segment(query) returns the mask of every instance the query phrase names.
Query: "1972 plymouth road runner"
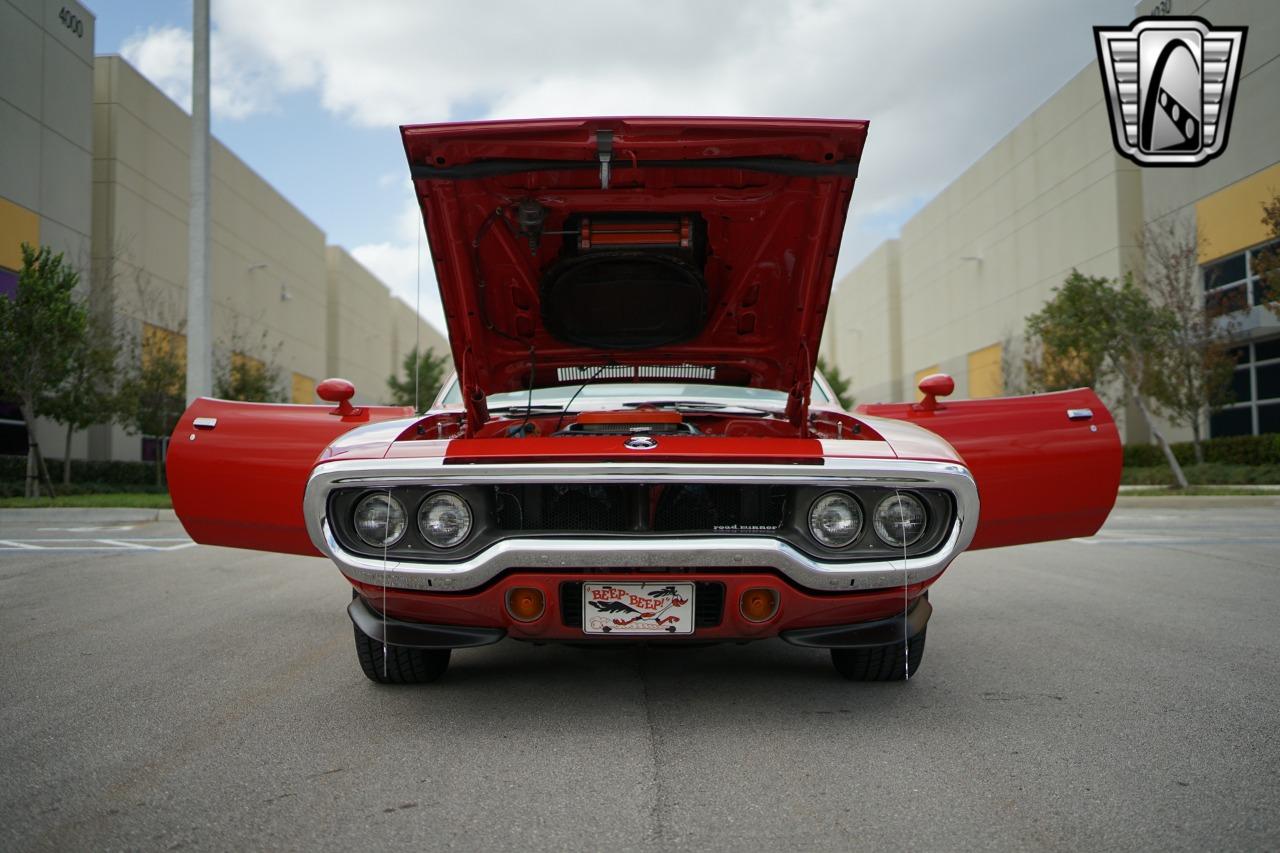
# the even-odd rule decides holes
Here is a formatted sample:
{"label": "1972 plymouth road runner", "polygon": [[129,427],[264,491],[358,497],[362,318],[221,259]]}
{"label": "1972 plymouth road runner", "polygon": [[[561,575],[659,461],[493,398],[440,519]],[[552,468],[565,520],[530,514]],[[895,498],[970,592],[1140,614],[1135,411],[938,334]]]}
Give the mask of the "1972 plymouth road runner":
{"label": "1972 plymouth road runner", "polygon": [[331,558],[355,589],[349,608],[359,663],[369,679],[384,683],[432,682],[446,670],[452,650],[512,639],[593,644],[738,642],[769,638],[830,650],[837,671],[852,680],[901,680],[915,672],[925,649],[929,589],[960,552],[1093,534],[1104,522],[1117,494],[1121,453],[1114,419],[1090,389],[1010,398],[948,401],[953,382],[939,373],[922,381],[920,401],[842,408],[814,370],[842,231],[867,132],[863,120],[596,118],[406,126],[401,134],[425,223],[457,373],[429,411],[353,404],[351,383],[327,379],[317,391],[331,405],[270,405],[199,398],[180,419],[169,452],[172,502],[196,542]]}

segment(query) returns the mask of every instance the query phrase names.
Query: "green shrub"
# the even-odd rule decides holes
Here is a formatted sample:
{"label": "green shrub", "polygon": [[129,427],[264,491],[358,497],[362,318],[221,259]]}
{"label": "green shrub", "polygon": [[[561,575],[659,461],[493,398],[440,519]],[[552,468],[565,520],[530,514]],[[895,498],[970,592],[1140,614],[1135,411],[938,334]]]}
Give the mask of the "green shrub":
{"label": "green shrub", "polygon": [[[97,460],[84,460],[72,459],[72,485],[82,482],[120,486],[154,486],[156,477],[154,463],[139,461]],[[20,485],[26,476],[26,456],[0,455],[0,481],[17,481]],[[46,464],[58,493],[64,491],[61,485],[62,465],[61,459],[46,458]],[[119,487],[108,491],[123,491]]]}
{"label": "green shrub", "polygon": [[1165,464],[1164,455],[1160,447],[1155,444],[1130,444],[1123,447],[1123,465],[1125,469],[1148,468]]}
{"label": "green shrub", "polygon": [[[1221,463],[1207,463],[1200,465],[1187,465],[1183,470],[1190,485],[1257,485],[1280,484],[1280,464],[1244,465]],[[1122,485],[1171,485],[1175,482],[1171,469],[1166,465],[1127,467],[1122,472]]]}
{"label": "green shrub", "polygon": [[1205,462],[1213,462],[1249,465],[1280,465],[1280,434],[1267,434],[1259,436],[1236,436],[1211,439],[1205,447]]}
{"label": "green shrub", "polygon": [[[154,481],[145,484],[129,483],[112,483],[97,481],[74,482],[67,486],[55,479],[55,491],[58,496],[116,493],[167,494],[167,488],[154,486]],[[24,493],[24,479],[0,479],[0,497],[21,497]]]}
{"label": "green shrub", "polygon": [[[1235,465],[1280,465],[1280,434],[1267,434],[1258,436],[1233,436],[1208,439],[1202,442],[1205,462]],[[1128,468],[1160,466],[1165,465],[1164,455],[1158,444],[1132,444],[1124,447],[1124,466]],[[1172,449],[1181,466],[1194,465],[1194,448],[1192,442],[1177,442],[1172,445]]]}

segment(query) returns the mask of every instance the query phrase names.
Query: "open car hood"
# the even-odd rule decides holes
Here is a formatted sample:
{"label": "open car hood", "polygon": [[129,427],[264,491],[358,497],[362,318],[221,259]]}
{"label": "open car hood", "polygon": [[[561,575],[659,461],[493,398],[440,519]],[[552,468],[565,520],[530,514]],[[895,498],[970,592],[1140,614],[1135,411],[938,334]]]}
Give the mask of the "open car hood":
{"label": "open car hood", "polygon": [[792,419],[804,417],[841,236],[867,129],[866,121],[715,118],[592,118],[506,121],[407,126],[400,129],[426,226],[452,348],[472,426],[488,417],[483,400],[487,394],[598,379],[608,381],[685,379],[788,391]]}

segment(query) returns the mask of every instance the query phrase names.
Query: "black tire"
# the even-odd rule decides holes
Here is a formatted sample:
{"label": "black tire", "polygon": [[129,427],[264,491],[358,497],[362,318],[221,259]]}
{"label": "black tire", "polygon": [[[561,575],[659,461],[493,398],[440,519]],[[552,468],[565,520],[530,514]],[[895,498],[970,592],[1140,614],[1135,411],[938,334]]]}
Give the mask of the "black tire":
{"label": "black tire", "polygon": [[846,680],[862,682],[885,682],[902,681],[916,673],[924,656],[926,631],[922,631],[908,642],[868,648],[830,649],[833,666]]}
{"label": "black tire", "polygon": [[383,644],[367,636],[357,627],[353,626],[357,657],[364,675],[370,680],[380,684],[423,684],[437,681],[448,668],[451,656],[451,649],[422,649],[392,646],[386,647],[385,660]]}

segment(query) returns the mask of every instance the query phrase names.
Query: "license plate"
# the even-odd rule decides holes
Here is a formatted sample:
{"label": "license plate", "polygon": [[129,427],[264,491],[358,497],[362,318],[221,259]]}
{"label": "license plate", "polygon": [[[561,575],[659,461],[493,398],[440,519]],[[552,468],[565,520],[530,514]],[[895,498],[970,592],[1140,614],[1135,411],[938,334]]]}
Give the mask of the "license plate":
{"label": "license plate", "polygon": [[694,585],[690,583],[598,583],[588,582],[583,584],[583,631],[588,634],[636,635],[641,634],[692,634],[694,629]]}

